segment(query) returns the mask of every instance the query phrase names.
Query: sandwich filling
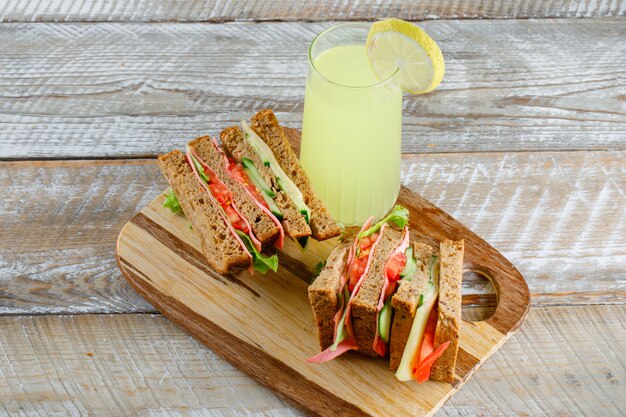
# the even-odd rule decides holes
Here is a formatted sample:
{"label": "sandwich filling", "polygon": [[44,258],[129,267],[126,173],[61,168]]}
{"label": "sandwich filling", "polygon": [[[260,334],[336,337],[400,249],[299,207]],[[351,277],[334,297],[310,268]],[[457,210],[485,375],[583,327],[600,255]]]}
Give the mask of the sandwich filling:
{"label": "sandwich filling", "polygon": [[233,160],[228,158],[217,143],[215,138],[212,138],[213,145],[221,156],[228,173],[237,181],[242,184],[245,190],[252,199],[252,200],[272,221],[277,227],[279,231],[279,237],[274,244],[274,247],[278,249],[282,249],[284,245],[284,230],[280,221],[272,212],[269,208],[268,204],[264,201],[261,195],[255,186],[250,181],[249,177],[240,164],[238,164]]}
{"label": "sandwich filling", "polygon": [[[300,213],[305,219],[308,225],[310,221],[310,210],[305,203],[302,193],[300,190],[283,170],[269,147],[252,129],[243,119],[241,123],[245,139],[255,151],[265,166],[269,167],[275,175],[276,181],[275,187],[280,190],[284,191],[285,193],[292,201]],[[242,161],[243,166],[250,171],[257,170],[252,161],[244,158]],[[258,187],[270,198],[274,197],[271,187]]]}
{"label": "sandwich filling", "polygon": [[[401,381],[408,381],[414,379],[420,383],[429,379],[432,364],[450,346],[450,341],[440,344],[435,350],[434,346],[435,332],[438,318],[437,305],[439,290],[439,260],[437,256],[431,256],[429,271],[430,278],[424,290],[420,295],[418,305],[407,342],[405,346],[400,364],[396,372],[396,377]],[[402,279],[410,279],[408,275]]]}
{"label": "sandwich filling", "polygon": [[227,187],[218,177],[216,173],[210,166],[200,159],[193,149],[188,148],[186,155],[186,159],[199,183],[207,193],[217,204],[221,208],[220,213],[222,218],[230,231],[240,244],[243,249],[247,252],[251,261],[251,273],[253,269],[263,273],[271,269],[275,272],[278,266],[278,259],[276,255],[266,256],[261,253],[261,242],[255,237],[249,222],[239,211],[235,205],[232,192]]}
{"label": "sandwich filling", "polygon": [[[335,315],[335,322],[334,343],[321,353],[308,359],[309,362],[322,363],[331,360],[349,350],[358,350],[352,326],[351,311],[351,304],[358,292],[371,266],[372,256],[382,237],[385,228],[391,223],[404,229],[404,237],[402,243],[386,262],[386,275],[378,306],[378,312],[382,310],[386,300],[392,295],[395,289],[395,280],[393,284],[388,283],[396,278],[404,265],[404,252],[408,244],[408,210],[401,206],[396,206],[390,214],[372,226],[373,217],[369,218],[362,227],[350,249],[347,262],[339,284],[338,299],[339,308]],[[375,342],[373,346],[377,353],[385,355],[387,342],[379,338],[379,324],[377,319]],[[381,342],[383,347],[377,349]],[[390,273],[394,276],[389,278]]]}
{"label": "sandwich filling", "polygon": [[[409,245],[409,234],[408,227],[405,226],[403,239],[400,245],[395,249],[393,253],[387,261],[385,267],[385,280],[381,292],[377,308],[379,313],[376,318],[376,331],[373,348],[381,357],[386,355],[388,346],[391,322],[391,297],[395,292],[400,275],[406,263],[406,257],[405,252]],[[383,310],[386,304],[387,309]]]}

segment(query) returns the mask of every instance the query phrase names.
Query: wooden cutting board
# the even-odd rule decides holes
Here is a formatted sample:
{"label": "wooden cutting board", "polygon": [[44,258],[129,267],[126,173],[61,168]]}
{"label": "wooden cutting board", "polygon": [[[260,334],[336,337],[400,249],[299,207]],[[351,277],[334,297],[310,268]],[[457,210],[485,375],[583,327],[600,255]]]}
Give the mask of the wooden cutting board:
{"label": "wooden cutting board", "polygon": [[[489,244],[444,212],[403,186],[397,202],[410,210],[411,237],[434,245],[445,238],[465,240],[465,268],[484,272],[490,277],[497,292],[497,306],[493,315],[483,322],[463,322],[455,380],[453,384],[429,381],[423,384],[398,382],[388,367],[388,360],[365,358],[351,352],[327,364],[308,364],[305,359],[319,352],[316,330],[307,297],[307,287],[314,277],[314,266],[327,257],[336,241],[316,242],[311,239],[305,252],[289,240],[279,255],[280,264],[278,273],[221,275],[209,268],[201,253],[199,238],[182,215],[176,215],[162,207],[163,196],[159,196],[127,223],[120,233],[117,244],[117,259],[123,275],[138,292],[166,316],[225,359],[260,382],[289,398],[296,405],[314,415],[431,416],[455,392],[489,356],[493,354],[522,323],[529,311],[530,297],[526,281],[513,265]],[[299,149],[299,132],[285,128],[294,148]]]}

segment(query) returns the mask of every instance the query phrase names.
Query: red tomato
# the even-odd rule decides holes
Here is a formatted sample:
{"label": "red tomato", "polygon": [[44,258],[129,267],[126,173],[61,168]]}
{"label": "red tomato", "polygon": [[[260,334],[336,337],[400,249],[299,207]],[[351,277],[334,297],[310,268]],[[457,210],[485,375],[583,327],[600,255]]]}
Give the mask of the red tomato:
{"label": "red tomato", "polygon": [[253,196],[257,201],[265,207],[269,209],[269,207],[263,198],[259,191],[250,181],[246,172],[241,164],[239,164],[232,160],[230,160],[230,164],[228,168],[230,174],[234,178],[244,186]]}
{"label": "red tomato", "polygon": [[398,280],[400,278],[399,275],[406,263],[406,258],[405,254],[400,252],[391,258],[389,260],[386,267],[386,274],[388,279],[394,281]]}
{"label": "red tomato", "polygon": [[217,182],[217,175],[211,170],[206,167],[205,166],[204,171],[205,175],[208,177],[209,181],[209,183],[212,183]]}
{"label": "red tomato", "polygon": [[367,264],[367,258],[355,258],[350,266],[349,277],[349,291],[352,292],[358,281],[365,271]]}
{"label": "red tomato", "polygon": [[228,220],[234,228],[242,231],[245,233],[249,232],[248,228],[245,222],[241,219],[239,215],[230,204],[226,206],[222,206],[227,216]]}
{"label": "red tomato", "polygon": [[229,205],[232,203],[232,195],[230,191],[226,186],[221,183],[216,182],[212,182],[209,184],[209,188],[212,194],[222,206]]}

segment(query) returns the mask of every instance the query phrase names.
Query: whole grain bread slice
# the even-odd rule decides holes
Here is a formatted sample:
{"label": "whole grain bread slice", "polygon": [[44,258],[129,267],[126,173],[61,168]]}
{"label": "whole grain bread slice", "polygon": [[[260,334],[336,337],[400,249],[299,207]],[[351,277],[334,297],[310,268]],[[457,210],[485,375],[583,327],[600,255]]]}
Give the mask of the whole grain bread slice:
{"label": "whole grain bread slice", "polygon": [[385,273],[386,262],[389,258],[394,250],[400,245],[403,235],[401,231],[390,225],[383,231],[381,239],[377,246],[370,256],[372,256],[370,267],[364,278],[360,288],[352,303],[351,317],[357,345],[360,352],[368,356],[378,356],[373,348],[373,344],[377,330],[376,325],[378,312],[378,304],[383,285],[386,278]]}
{"label": "whole grain bread slice", "polygon": [[233,195],[234,204],[241,213],[249,222],[256,238],[260,241],[264,248],[270,247],[279,235],[279,229],[267,214],[261,210],[245,189],[243,185],[233,178],[228,171],[223,155],[209,136],[202,136],[188,143],[188,146],[194,149],[198,156],[214,170],[221,181],[226,185]]}
{"label": "whole grain bread slice", "polygon": [[159,156],[158,163],[160,168],[178,199],[185,215],[192,225],[194,230],[200,234],[202,252],[210,266],[221,274],[232,273],[247,268],[250,264],[250,257],[247,251],[241,245],[225,224],[219,212],[219,208],[212,198],[200,185],[191,168],[186,161],[185,156],[178,149],[167,154]]}
{"label": "whole grain bread slice", "polygon": [[440,344],[450,341],[450,345],[438,359],[432,364],[430,378],[436,381],[453,382],[458,351],[461,322],[462,288],[464,241],[454,241],[446,240],[440,244],[440,266],[439,285],[438,318],[435,334],[434,345],[435,350]]}
{"label": "whole grain bread slice", "polygon": [[346,266],[349,251],[359,230],[357,227],[350,227],[345,229],[340,241],[330,254],[326,261],[325,265],[318,276],[308,288],[308,295],[314,318],[318,331],[319,344],[322,351],[331,345],[334,340],[334,327],[335,329],[334,317],[337,311],[341,307],[338,303],[338,297],[341,275],[347,273]]}
{"label": "whole grain bread slice", "polygon": [[252,160],[265,181],[272,189],[276,194],[274,201],[283,214],[284,218],[281,222],[286,235],[295,238],[305,237],[311,235],[311,229],[302,215],[288,196],[277,185],[276,176],[270,167],[265,166],[262,162],[258,154],[254,149],[244,138],[242,130],[237,126],[233,126],[221,131],[220,138],[227,155],[239,162],[244,158]]}
{"label": "whole grain bread slice", "polygon": [[318,240],[325,240],[339,235],[341,231],[340,227],[333,219],[322,201],[315,195],[309,179],[301,166],[297,157],[276,117],[271,109],[263,109],[253,116],[251,120],[251,127],[269,147],[284,171],[301,191],[305,203],[311,211],[310,225],[313,237]]}
{"label": "whole grain bread slice", "polygon": [[417,266],[415,274],[410,281],[402,280],[398,283],[398,288],[392,299],[392,305],[394,309],[394,313],[390,338],[390,370],[396,370],[401,362],[402,357],[411,329],[419,301],[419,297],[430,278],[430,273],[429,269],[431,257],[436,253],[435,249],[429,245],[421,242],[412,242],[413,256]]}

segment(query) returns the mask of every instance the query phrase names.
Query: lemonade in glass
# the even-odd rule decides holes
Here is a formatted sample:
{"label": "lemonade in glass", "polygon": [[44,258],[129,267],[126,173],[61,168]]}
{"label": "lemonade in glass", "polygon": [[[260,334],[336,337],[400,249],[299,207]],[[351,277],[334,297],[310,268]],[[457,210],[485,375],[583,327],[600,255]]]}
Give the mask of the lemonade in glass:
{"label": "lemonade in glass", "polygon": [[[335,220],[344,225],[360,225],[370,216],[381,217],[393,207],[400,189],[401,138],[402,130],[402,90],[418,93],[429,91],[437,84],[437,57],[420,44],[424,39],[432,41],[422,30],[407,22],[390,19],[373,25],[366,23],[347,23],[332,27],[320,33],[309,46],[309,69],[306,85],[303,121],[302,125],[301,162],[316,192],[324,202]],[[427,38],[418,39],[422,32]]]}

